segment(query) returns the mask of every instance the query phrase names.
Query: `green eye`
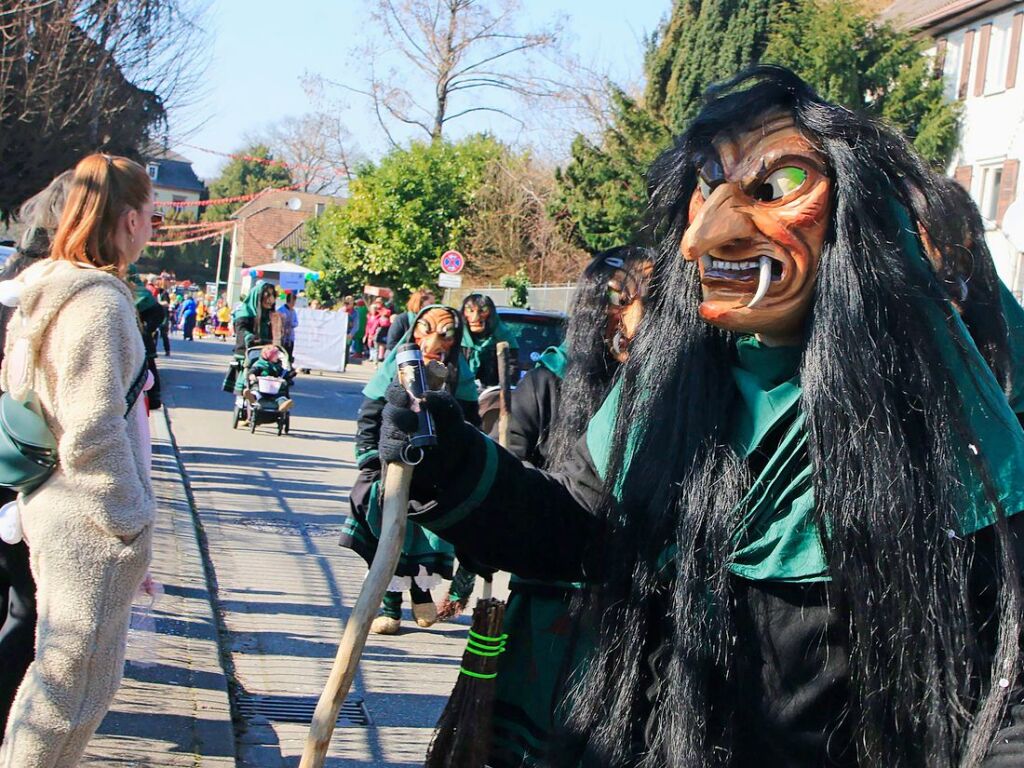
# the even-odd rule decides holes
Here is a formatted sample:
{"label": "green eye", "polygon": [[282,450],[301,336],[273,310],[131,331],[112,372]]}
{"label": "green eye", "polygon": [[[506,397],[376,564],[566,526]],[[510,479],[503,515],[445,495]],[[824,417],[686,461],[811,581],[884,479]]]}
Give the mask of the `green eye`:
{"label": "green eye", "polygon": [[791,166],[779,169],[770,174],[755,191],[754,198],[763,202],[771,202],[779,200],[798,190],[806,180],[808,175],[806,170],[798,167]]}

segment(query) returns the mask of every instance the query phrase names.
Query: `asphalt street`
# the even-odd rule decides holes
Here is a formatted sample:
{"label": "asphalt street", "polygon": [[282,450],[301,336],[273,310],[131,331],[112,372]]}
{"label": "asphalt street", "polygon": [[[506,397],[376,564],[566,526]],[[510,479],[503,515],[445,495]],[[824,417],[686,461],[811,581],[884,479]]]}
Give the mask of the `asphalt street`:
{"label": "asphalt street", "polygon": [[[271,425],[259,427],[255,433],[231,427],[232,396],[220,390],[230,353],[230,344],[214,341],[173,340],[172,357],[159,359],[169,418],[206,543],[208,567],[212,568],[214,612],[219,616],[221,658],[229,683],[238,766],[296,766],[308,728],[308,717],[326,679],[347,616],[367,570],[361,559],[337,545],[340,523],[348,507],[348,491],[355,476],[353,438],[361,391],[371,372],[368,365],[350,367],[348,373],[300,376],[292,395],[295,401],[290,435],[279,436]],[[370,636],[350,701],[350,720],[339,726],[332,744],[328,766],[420,766],[436,720],[455,681],[469,620],[420,629],[406,615],[402,633],[394,637]],[[286,716],[307,722],[284,722]]]}

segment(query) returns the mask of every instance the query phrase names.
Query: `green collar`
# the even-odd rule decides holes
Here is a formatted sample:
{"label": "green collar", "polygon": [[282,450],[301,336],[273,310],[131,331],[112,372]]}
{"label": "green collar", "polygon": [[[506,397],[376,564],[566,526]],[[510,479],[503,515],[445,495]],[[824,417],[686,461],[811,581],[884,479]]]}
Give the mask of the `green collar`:
{"label": "green collar", "polygon": [[565,371],[569,361],[565,341],[561,345],[549,347],[543,352],[537,362],[536,367],[545,367],[560,379],[564,379]]}

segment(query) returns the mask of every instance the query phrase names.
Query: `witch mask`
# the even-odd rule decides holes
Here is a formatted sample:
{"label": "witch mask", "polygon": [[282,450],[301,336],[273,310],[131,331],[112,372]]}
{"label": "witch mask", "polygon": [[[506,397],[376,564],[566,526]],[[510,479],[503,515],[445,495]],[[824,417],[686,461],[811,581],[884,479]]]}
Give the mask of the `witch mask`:
{"label": "witch mask", "polygon": [[463,312],[467,326],[474,335],[479,335],[485,332],[491,313],[489,306],[480,306],[471,300],[464,305]]}
{"label": "witch mask", "polygon": [[810,306],[822,248],[832,211],[830,180],[825,159],[787,113],[770,113],[750,128],[718,136],[698,167],[697,185],[689,201],[689,223],[679,247],[685,260],[698,263],[703,297],[699,312],[706,321],[730,331],[757,334],[783,342],[799,338]]}
{"label": "witch mask", "polygon": [[413,339],[420,349],[425,361],[447,362],[456,341],[458,327],[458,323],[451,310],[439,307],[430,309],[420,315],[416,320],[413,332]]}
{"label": "witch mask", "polygon": [[612,274],[607,283],[607,293],[608,299],[605,338],[611,356],[619,363],[624,363],[628,358],[630,345],[637,332],[643,314],[644,304],[654,263],[645,259],[627,265],[623,264]]}

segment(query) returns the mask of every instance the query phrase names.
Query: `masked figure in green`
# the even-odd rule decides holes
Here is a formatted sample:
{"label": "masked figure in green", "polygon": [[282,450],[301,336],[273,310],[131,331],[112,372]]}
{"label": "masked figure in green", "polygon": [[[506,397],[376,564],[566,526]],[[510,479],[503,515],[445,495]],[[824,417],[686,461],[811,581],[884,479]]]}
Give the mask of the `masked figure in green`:
{"label": "masked figure in green", "polygon": [[486,295],[475,293],[469,295],[463,300],[462,313],[466,328],[462,340],[462,349],[474,377],[484,388],[498,385],[497,343],[503,341],[509,344],[509,365],[512,382],[518,381],[518,344],[514,335],[500,319],[492,299]]}
{"label": "masked figure in green", "polygon": [[[686,132],[651,167],[651,226],[658,247],[645,314],[623,370],[567,461],[550,473],[531,468],[455,418],[446,393],[428,393],[421,404],[434,415],[439,441],[413,473],[412,496],[420,506],[413,518],[488,565],[532,578],[586,581],[576,625],[593,627],[593,646],[578,684],[566,699],[567,721],[544,756],[548,765],[698,768],[903,768],[1006,767],[1024,764],[1021,563],[1024,547],[1024,433],[1006,397],[1016,382],[996,380],[922,245],[935,179],[905,140],[885,125],[826,101],[788,70],[762,65],[712,89]],[[417,422],[406,393],[394,386],[385,393],[392,405],[379,447],[383,461],[396,459]]]}
{"label": "masked figure in green", "polygon": [[[395,379],[397,349],[411,340],[419,346],[425,362],[442,363],[447,370],[444,387],[453,397],[462,418],[474,428],[480,425],[476,385],[459,349],[463,327],[461,315],[453,308],[430,304],[420,310],[405,335],[387,357],[363,391],[364,399],[358,415],[356,442],[356,460],[360,475],[350,492],[350,514],[344,523],[340,543],[363,557],[369,566],[376,552],[381,526],[380,500],[382,468],[377,448],[387,386]],[[371,631],[380,634],[396,634],[401,627],[402,592],[411,592],[413,618],[420,627],[428,627],[436,621],[437,613],[430,590],[442,581],[453,578],[454,547],[430,531],[411,523],[406,530],[406,537],[394,577],[385,595],[380,615],[372,624]]]}

